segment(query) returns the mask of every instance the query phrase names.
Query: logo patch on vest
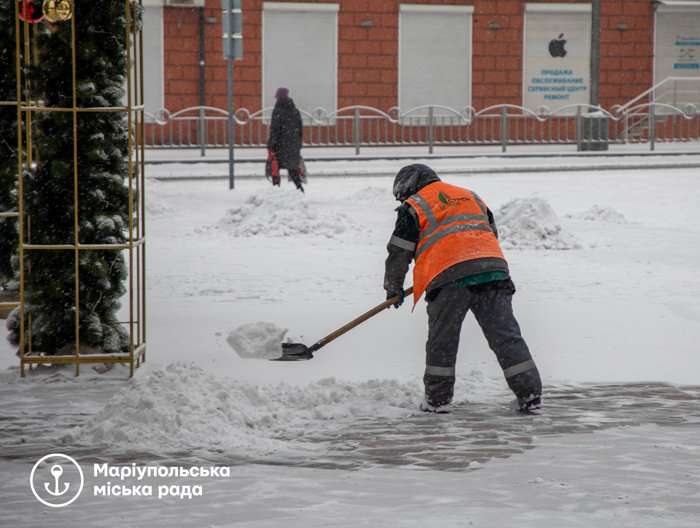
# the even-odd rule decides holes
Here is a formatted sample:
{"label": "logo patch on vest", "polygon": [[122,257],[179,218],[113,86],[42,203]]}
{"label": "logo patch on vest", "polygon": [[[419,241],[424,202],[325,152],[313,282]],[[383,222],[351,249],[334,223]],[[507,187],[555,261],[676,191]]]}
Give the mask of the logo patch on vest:
{"label": "logo patch on vest", "polygon": [[440,191],[438,195],[438,200],[444,205],[440,205],[439,208],[440,210],[444,210],[449,207],[455,207],[459,206],[461,202],[471,201],[469,197],[456,198],[452,198],[443,191]]}

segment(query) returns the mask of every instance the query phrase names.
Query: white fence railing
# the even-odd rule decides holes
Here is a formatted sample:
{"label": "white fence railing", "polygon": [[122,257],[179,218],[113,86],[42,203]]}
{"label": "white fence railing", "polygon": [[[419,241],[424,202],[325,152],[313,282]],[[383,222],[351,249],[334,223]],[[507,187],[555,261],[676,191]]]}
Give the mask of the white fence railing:
{"label": "white fence railing", "polygon": [[[505,152],[508,146],[530,144],[575,144],[579,150],[604,150],[611,144],[648,143],[652,151],[659,142],[684,142],[700,140],[700,104],[684,103],[682,107],[674,104],[639,99],[635,104],[615,107],[611,111],[588,105],[570,105],[551,110],[543,106],[535,112],[520,106],[505,104],[492,106],[479,111],[469,107],[459,110],[437,105],[427,105],[403,111],[395,107],[386,112],[366,106],[349,106],[330,113],[321,108],[311,113],[302,111],[304,126],[304,145],[318,147],[344,146],[354,147],[358,155],[362,147],[381,146],[426,146],[431,154],[435,146],[458,145],[498,145]],[[228,147],[228,111],[211,107],[191,107],[172,114],[163,109],[156,115],[147,114],[144,139],[147,146],[155,148],[200,148],[203,155],[207,149]],[[252,113],[240,108],[234,113],[234,146],[239,147],[259,147],[267,145],[271,107]]]}
{"label": "white fence railing", "polygon": [[668,77],[623,105],[615,107],[619,113],[624,113],[629,109],[644,103],[653,103],[669,105],[682,110],[689,108],[697,110],[700,106],[700,77]]}

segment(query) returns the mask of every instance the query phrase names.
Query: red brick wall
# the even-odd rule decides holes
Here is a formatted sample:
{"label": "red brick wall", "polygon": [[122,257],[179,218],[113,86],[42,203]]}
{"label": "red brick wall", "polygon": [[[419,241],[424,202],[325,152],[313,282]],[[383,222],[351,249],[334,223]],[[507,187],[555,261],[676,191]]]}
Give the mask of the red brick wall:
{"label": "red brick wall", "polygon": [[[186,107],[199,105],[200,97],[199,69],[200,23],[198,8],[164,7],[164,45],[165,107],[172,112]],[[261,75],[261,33],[262,2],[257,0],[243,0],[244,52],[242,61],[234,61],[234,106],[259,110],[262,96]],[[205,90],[204,105],[227,109],[227,94],[228,72],[222,52],[221,0],[207,0],[204,10]]]}
{"label": "red brick wall", "polygon": [[[385,110],[397,105],[398,89],[398,8],[395,0],[348,0],[341,3],[338,19],[338,106],[365,105]],[[370,27],[362,27],[363,23],[371,23]]]}
{"label": "red brick wall", "polygon": [[196,10],[184,9],[164,8],[164,77],[165,107],[172,111],[199,104],[199,75],[198,71],[199,53],[198,14]]}
{"label": "red brick wall", "polygon": [[[365,105],[387,110],[398,104],[398,14],[400,4],[473,5],[472,105],[478,110],[499,103],[522,104],[523,31],[525,0],[337,0],[340,4],[338,20],[338,106]],[[653,8],[649,0],[602,0],[601,41],[600,104],[606,108],[626,102],[651,86],[653,61]],[[199,104],[199,14],[197,9],[165,7],[164,12],[165,54],[165,107],[172,111]],[[243,61],[234,61],[234,106],[256,111],[262,106],[262,0],[243,0]],[[227,70],[221,51],[221,0],[206,0],[205,17],[205,104],[221,108],[227,107]],[[543,0],[542,3],[591,3],[578,0]],[[490,29],[491,23],[499,23],[500,29]],[[618,29],[618,24],[626,24],[627,29]],[[326,3],[322,0],[305,0],[316,3]]]}
{"label": "red brick wall", "polygon": [[[524,2],[517,0],[499,0],[495,1],[475,1],[472,23],[473,40],[472,77],[472,105],[477,111],[492,105],[505,103],[518,105],[522,103],[522,86]],[[501,25],[499,29],[490,29],[491,24]]]}
{"label": "red brick wall", "polygon": [[[652,3],[645,0],[621,0],[613,1],[603,0],[601,9],[600,86],[600,102],[606,108],[618,104],[622,104],[638,95],[652,86],[653,78],[653,54],[654,20]],[[618,24],[625,24],[628,29],[618,29]]]}

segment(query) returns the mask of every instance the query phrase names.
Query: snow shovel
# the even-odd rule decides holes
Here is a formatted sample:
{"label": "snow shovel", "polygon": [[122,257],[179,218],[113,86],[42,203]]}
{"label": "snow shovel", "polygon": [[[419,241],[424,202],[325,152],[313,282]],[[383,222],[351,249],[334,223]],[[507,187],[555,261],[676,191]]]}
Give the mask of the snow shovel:
{"label": "snow shovel", "polygon": [[[310,347],[300,343],[282,343],[282,351],[283,355],[279,358],[273,359],[273,361],[291,361],[308,360],[313,358],[313,353],[340,336],[392,305],[399,301],[399,295],[396,295],[375,307],[323,338],[319,340]],[[405,297],[409,296],[414,290],[411,286],[403,292]]]}

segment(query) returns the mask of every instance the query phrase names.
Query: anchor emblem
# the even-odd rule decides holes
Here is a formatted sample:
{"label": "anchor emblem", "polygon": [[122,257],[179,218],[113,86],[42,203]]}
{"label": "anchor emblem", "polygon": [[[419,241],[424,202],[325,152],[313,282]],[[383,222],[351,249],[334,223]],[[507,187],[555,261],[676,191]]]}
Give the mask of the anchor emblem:
{"label": "anchor emblem", "polygon": [[[82,492],[84,484],[84,477],[82,469],[76,460],[67,455],[59,453],[53,453],[40,458],[34,465],[29,476],[29,484],[34,497],[43,505],[53,508],[61,508],[69,505],[76,501]],[[53,479],[48,476],[49,471]]]}
{"label": "anchor emblem", "polygon": [[69,490],[70,484],[66,482],[63,491],[59,491],[59,480],[63,472],[63,468],[59,465],[53,465],[50,471],[54,478],[54,492],[49,487],[50,483],[44,483],[45,488],[48,493],[54,496],[59,496],[63,495]]}

